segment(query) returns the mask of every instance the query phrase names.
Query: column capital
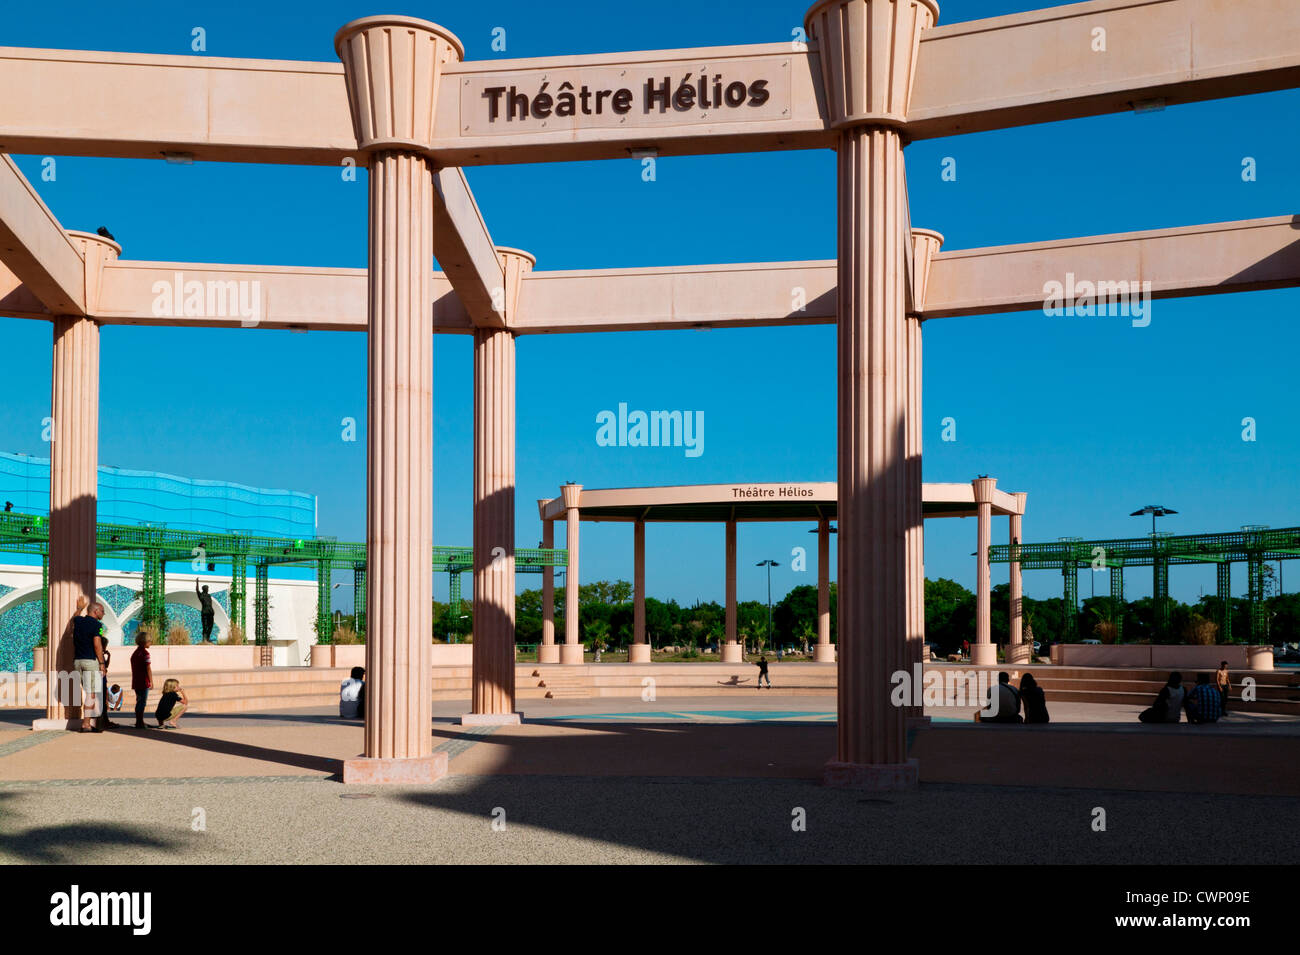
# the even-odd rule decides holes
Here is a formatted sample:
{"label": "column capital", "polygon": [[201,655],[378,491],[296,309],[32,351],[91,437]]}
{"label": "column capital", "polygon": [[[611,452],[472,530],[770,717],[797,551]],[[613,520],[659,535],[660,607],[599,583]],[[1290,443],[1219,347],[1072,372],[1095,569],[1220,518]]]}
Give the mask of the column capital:
{"label": "column capital", "polygon": [[992,504],[993,500],[993,494],[996,487],[996,479],[986,476],[982,476],[971,481],[976,503],[981,505],[986,504]]}
{"label": "column capital", "polygon": [[84,264],[85,296],[85,308],[88,315],[92,317],[97,313],[102,283],[102,274],[104,266],[116,262],[122,251],[121,245],[115,241],[93,233],[70,230],[66,233],[83,257]]}
{"label": "column capital", "polygon": [[518,313],[524,279],[532,270],[536,263],[536,257],[523,250],[502,246],[496,246],[495,250],[503,269],[504,289],[504,307],[503,314],[508,328]]}
{"label": "column capital", "polygon": [[1022,516],[1025,512],[1027,497],[1027,492],[1015,492],[1013,495],[1016,501],[1016,516]]}
{"label": "column capital", "polygon": [[566,484],[561,486],[561,491],[565,510],[578,508],[581,498],[582,484]]}
{"label": "column capital", "polygon": [[805,28],[810,41],[817,43],[825,100],[826,117],[832,129],[864,125],[905,127],[910,102],[921,33],[938,21],[939,9],[935,0],[820,0],[805,13]]}
{"label": "column capital", "polygon": [[924,310],[928,285],[928,280],[933,257],[941,249],[944,239],[943,235],[937,231],[912,227],[911,235],[913,271],[912,280],[912,313],[919,317]]}
{"label": "column capital", "polygon": [[411,17],[382,15],[363,18],[346,23],[335,35],[335,49],[343,64],[348,95],[358,147],[367,152],[390,150],[427,153],[432,142],[435,116],[442,73],[446,64],[463,60],[464,47],[452,32],[434,23]]}

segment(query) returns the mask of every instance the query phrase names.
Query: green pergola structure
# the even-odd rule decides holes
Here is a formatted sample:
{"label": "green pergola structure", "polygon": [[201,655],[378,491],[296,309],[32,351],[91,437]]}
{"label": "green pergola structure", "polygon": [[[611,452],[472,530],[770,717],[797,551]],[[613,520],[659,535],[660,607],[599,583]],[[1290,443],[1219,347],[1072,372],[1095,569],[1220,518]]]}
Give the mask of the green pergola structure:
{"label": "green pergola structure", "polygon": [[[1110,570],[1110,598],[1115,602],[1116,620],[1122,639],[1122,614],[1125,568],[1140,566],[1152,566],[1156,635],[1168,636],[1170,621],[1168,574],[1170,565],[1215,564],[1217,569],[1217,595],[1222,602],[1222,640],[1231,640],[1231,566],[1235,561],[1247,564],[1247,595],[1252,643],[1265,640],[1266,625],[1263,588],[1266,562],[1288,560],[1300,556],[1300,527],[1272,529],[1264,525],[1248,525],[1235,532],[1189,535],[1154,534],[1138,538],[1085,540],[1080,538],[1063,538],[1055,542],[990,546],[990,563],[1018,563],[1023,570],[1056,569],[1063,575],[1063,595],[1066,608],[1078,608],[1078,573],[1081,567]],[[1076,613],[1066,613],[1066,640],[1077,637]]]}
{"label": "green pergola structure", "polygon": [[[160,524],[135,525],[99,523],[97,527],[97,554],[102,557],[142,561],[143,569],[140,621],[155,626],[158,634],[166,631],[166,564],[183,561],[210,571],[220,564],[231,567],[230,614],[231,622],[246,630],[248,566],[254,569],[254,643],[265,646],[269,641],[269,567],[311,567],[316,573],[318,600],[316,627],[318,643],[331,644],[335,632],[331,604],[333,570],[338,566],[352,569],[357,633],[365,634],[366,606],[366,544],[340,541],[326,537],[292,539],[230,532],[220,533],[170,529]],[[38,554],[42,557],[42,633],[48,632],[49,582],[48,578],[49,518],[3,511],[0,515],[0,552]],[[458,616],[462,606],[460,575],[473,569],[473,551],[470,547],[436,546],[432,549],[431,570],[449,574],[451,605]],[[515,572],[541,573],[548,567],[567,567],[567,549],[520,548],[515,551]]]}

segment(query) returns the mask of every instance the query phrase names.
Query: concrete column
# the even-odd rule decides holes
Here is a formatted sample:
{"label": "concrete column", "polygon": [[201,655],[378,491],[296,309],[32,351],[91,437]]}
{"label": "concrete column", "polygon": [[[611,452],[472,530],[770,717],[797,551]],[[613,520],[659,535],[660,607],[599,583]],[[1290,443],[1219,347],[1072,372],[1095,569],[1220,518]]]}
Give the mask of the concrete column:
{"label": "concrete column", "polygon": [[814,662],[835,663],[835,651],[830,639],[829,562],[829,543],[830,539],[829,518],[822,517],[818,524],[818,591],[817,595],[818,607],[818,631],[817,642],[814,649]]}
{"label": "concrete column", "polygon": [[[472,712],[461,717],[463,725],[500,725],[520,722],[515,706],[515,334],[504,328],[479,328],[474,332],[474,429],[473,610],[474,632],[472,679]],[[520,250],[497,248],[505,279],[504,301],[507,323],[516,312],[524,277],[532,268],[536,259]]]}
{"label": "concrete column", "polygon": [[[72,674],[74,654],[71,623],[79,596],[94,602],[96,593],[97,464],[99,391],[99,326],[92,317],[56,316],[53,322],[51,409],[48,646],[45,680],[46,715],[33,721],[33,729],[67,729],[81,718],[80,696],[75,677],[58,678],[60,673]],[[85,233],[69,232],[85,260],[86,308],[93,313],[98,297],[103,265],[116,259],[122,249],[113,241]]]}
{"label": "concrete column", "polygon": [[880,790],[912,789],[918,782],[918,764],[907,757],[903,709],[891,704],[892,678],[907,662],[907,528],[909,523],[906,464],[906,436],[908,395],[905,310],[909,287],[906,263],[910,242],[901,127],[905,126],[920,35],[934,21],[938,10],[926,0],[821,0],[804,17],[808,36],[818,44],[829,125],[838,132],[838,478],[839,618],[838,741],[836,758],[827,764],[823,778],[828,785]]}
{"label": "concrete column", "polygon": [[[943,237],[937,232],[913,228],[910,233],[912,256],[911,306],[906,321],[906,351],[908,406],[906,418],[906,465],[908,524],[905,543],[907,554],[907,658],[914,685],[918,685],[923,677],[928,655],[925,649],[925,601],[923,483],[923,417],[922,410],[923,384],[922,313],[925,300],[932,257],[942,245]],[[921,704],[910,704],[904,707],[908,721],[926,721]]]}
{"label": "concrete column", "polygon": [[568,559],[566,586],[565,640],[560,649],[560,662],[564,664],[580,664],[584,662],[582,645],[580,637],[579,556],[580,528],[579,507],[582,485],[566,484],[561,487],[565,507]]}
{"label": "concrete column", "polygon": [[[1023,604],[1022,573],[1020,565],[1013,559],[1009,566],[1009,637],[1007,653],[1008,662],[1026,664],[1032,661],[1032,647],[1023,642]],[[1022,518],[1027,497],[1026,492],[1018,492],[1014,495],[1016,499],[1016,513],[1009,515],[1009,543],[1014,559],[1018,554],[1018,548],[1022,540]]]}
{"label": "concrete column", "polygon": [[432,354],[433,166],[427,157],[443,65],[464,55],[459,40],[440,26],[413,18],[382,16],[353,21],[339,30],[334,43],[343,65],[358,146],[369,158],[367,542],[367,703],[364,757],[344,761],[344,783],[416,783],[433,781],[446,772],[446,753],[433,754],[431,737],[432,539]]}
{"label": "concrete column", "polygon": [[[542,642],[538,648],[538,663],[559,663],[559,650],[555,642],[554,609],[554,568],[547,565],[543,571],[542,600]],[[546,549],[554,549],[554,521],[544,519],[542,547]],[[539,510],[548,502],[539,500]]]}
{"label": "concrete column", "polygon": [[743,648],[738,641],[736,592],[737,586],[737,526],[734,518],[726,521],[725,540],[725,641],[721,649],[721,663],[737,663],[743,661]]}
{"label": "concrete column", "polygon": [[634,525],[634,627],[633,642],[629,650],[629,663],[651,663],[651,654],[645,631],[645,521],[637,520]]}
{"label": "concrete column", "polygon": [[991,583],[988,551],[991,543],[992,498],[996,483],[995,478],[981,477],[972,481],[977,507],[977,537],[976,643],[972,646],[971,658],[972,664],[992,666],[997,664],[996,646],[991,642]]}

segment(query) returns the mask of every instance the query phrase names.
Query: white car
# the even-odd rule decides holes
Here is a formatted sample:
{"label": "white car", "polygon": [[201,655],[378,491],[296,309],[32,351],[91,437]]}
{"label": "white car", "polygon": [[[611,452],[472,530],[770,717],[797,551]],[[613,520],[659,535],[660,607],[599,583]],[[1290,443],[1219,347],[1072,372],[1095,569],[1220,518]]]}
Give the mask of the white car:
{"label": "white car", "polygon": [[1102,640],[1094,638],[1082,639],[1081,642],[1082,644],[1095,645],[1100,645]]}

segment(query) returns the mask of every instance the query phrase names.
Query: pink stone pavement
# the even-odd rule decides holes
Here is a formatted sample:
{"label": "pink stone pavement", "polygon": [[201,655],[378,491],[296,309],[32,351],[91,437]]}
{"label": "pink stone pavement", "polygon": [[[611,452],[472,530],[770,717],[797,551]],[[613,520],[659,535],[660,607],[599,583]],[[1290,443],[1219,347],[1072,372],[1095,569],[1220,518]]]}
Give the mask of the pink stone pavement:
{"label": "pink stone pavement", "polygon": [[[909,759],[920,760],[919,784],[948,783],[1031,787],[1300,796],[1300,768],[1294,759],[1300,728],[1294,721],[1264,719],[1206,727],[1138,727],[1128,709],[1080,704],[1061,715],[1067,721],[1045,727],[978,727],[968,722],[939,720],[910,732]],[[430,783],[440,775],[507,776],[762,778],[820,781],[835,752],[835,724],[829,721],[742,722],[638,721],[631,705],[616,718],[582,718],[583,707],[536,707],[524,724],[468,729],[443,721],[432,726],[432,763],[405,763],[399,783]],[[201,718],[177,731],[119,729],[96,735],[54,733],[40,742],[28,730],[0,730],[0,784],[14,781],[311,777],[339,779],[346,761],[349,781],[377,782],[371,767],[355,762],[364,747],[360,725],[288,711],[249,719]],[[658,707],[667,710],[706,710],[735,703],[701,699]],[[825,698],[792,702],[790,710],[825,710]],[[547,715],[575,714],[562,722],[546,721]],[[24,739],[35,744],[14,751],[12,745]],[[607,700],[594,713],[614,711]]]}

